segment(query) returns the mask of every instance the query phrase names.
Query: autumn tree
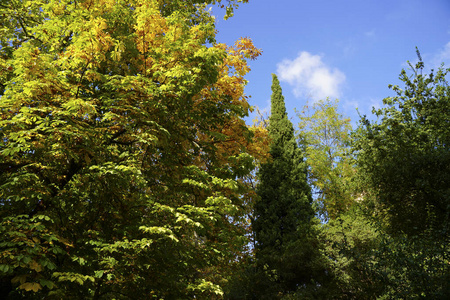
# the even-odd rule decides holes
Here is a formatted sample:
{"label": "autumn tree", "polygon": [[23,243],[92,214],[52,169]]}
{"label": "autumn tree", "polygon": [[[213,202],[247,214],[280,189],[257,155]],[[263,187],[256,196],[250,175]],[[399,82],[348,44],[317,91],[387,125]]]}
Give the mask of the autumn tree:
{"label": "autumn tree", "polygon": [[[245,203],[249,198],[249,191],[242,179],[252,170],[254,158],[264,152],[252,139],[253,134],[264,135],[264,131],[248,128],[243,120],[250,108],[243,90],[245,83],[244,75],[250,70],[245,60],[256,58],[260,53],[247,38],[230,47],[215,42],[214,20],[205,5],[221,1],[133,0],[85,0],[73,1],[35,0],[1,2],[0,75],[0,279],[9,297],[83,299],[130,299],[143,298],[174,299],[213,298],[221,296],[223,276],[245,245]],[[244,1],[228,1],[228,15],[237,4]]]}
{"label": "autumn tree", "polygon": [[268,162],[262,165],[259,171],[257,192],[260,198],[255,205],[255,210],[253,228],[255,232],[256,244],[256,262],[260,271],[267,275],[270,281],[260,285],[261,297],[269,299],[295,291],[300,287],[311,282],[314,272],[318,270],[314,265],[318,256],[313,245],[314,240],[311,236],[311,226],[314,216],[314,212],[311,206],[312,199],[306,176],[306,166],[302,152],[297,144],[292,123],[287,116],[284,99],[278,79],[273,74],[271,105],[271,112],[268,129],[270,142],[270,158]]}

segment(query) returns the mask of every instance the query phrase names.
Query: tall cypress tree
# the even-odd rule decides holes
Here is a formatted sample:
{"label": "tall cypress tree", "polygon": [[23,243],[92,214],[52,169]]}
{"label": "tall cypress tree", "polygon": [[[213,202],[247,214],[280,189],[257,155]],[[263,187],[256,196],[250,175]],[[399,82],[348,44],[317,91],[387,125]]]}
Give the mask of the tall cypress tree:
{"label": "tall cypress tree", "polygon": [[[314,216],[314,212],[311,205],[312,201],[311,190],[307,183],[306,165],[303,156],[302,151],[298,146],[295,138],[293,126],[287,115],[284,99],[277,75],[273,75],[271,103],[271,113],[268,130],[269,131],[271,160],[261,166],[259,173],[260,184],[257,190],[260,199],[255,205],[255,217],[253,225],[256,241],[256,261],[259,268],[267,274],[272,274],[269,293],[280,294],[297,290],[299,286],[311,282],[313,273],[311,264],[317,256],[317,252],[311,244],[310,234],[311,222]],[[270,294],[265,293],[266,297],[270,298]],[[268,285],[262,283],[262,287]]]}

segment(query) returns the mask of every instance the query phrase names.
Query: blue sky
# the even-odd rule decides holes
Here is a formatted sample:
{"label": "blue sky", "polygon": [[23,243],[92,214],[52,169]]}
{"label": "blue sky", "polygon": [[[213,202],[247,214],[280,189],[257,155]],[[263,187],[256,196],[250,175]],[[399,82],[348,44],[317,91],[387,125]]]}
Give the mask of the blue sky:
{"label": "blue sky", "polygon": [[251,95],[250,103],[262,109],[270,108],[271,82],[271,73],[277,74],[281,82],[289,116],[296,122],[294,108],[301,109],[305,103],[328,97],[340,100],[341,112],[350,117],[355,125],[358,118],[356,107],[363,114],[370,115],[372,106],[378,107],[382,105],[382,99],[395,94],[387,88],[388,84],[400,84],[398,77],[402,68],[407,68],[407,60],[413,62],[417,61],[415,46],[419,48],[426,67],[437,68],[442,61],[450,68],[450,0],[269,0],[249,0],[248,4],[241,4],[233,17],[225,21],[217,9],[213,10],[217,17],[217,41],[232,44],[241,37],[250,37],[258,48],[264,52],[258,60],[250,62],[252,70],[246,78],[249,82],[246,89],[246,94]]}

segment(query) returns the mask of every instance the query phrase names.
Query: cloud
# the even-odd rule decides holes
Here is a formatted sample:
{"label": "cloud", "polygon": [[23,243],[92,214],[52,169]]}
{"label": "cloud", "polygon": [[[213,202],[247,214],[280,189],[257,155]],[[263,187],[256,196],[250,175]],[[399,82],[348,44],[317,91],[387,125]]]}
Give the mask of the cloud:
{"label": "cloud", "polygon": [[297,97],[305,96],[310,97],[314,100],[323,99],[327,97],[336,98],[340,96],[341,85],[345,82],[346,77],[341,71],[335,68],[331,68],[324,63],[321,56],[317,55],[313,55],[308,52],[304,51],[299,53],[298,57],[293,60],[286,59],[277,65],[277,72],[280,80],[288,82],[293,88],[294,95]]}
{"label": "cloud", "polygon": [[444,64],[448,67],[450,64],[450,42],[448,42],[441,51],[440,50],[438,54],[436,54],[432,60],[432,61],[435,66],[436,67],[441,65],[441,63],[446,63]]}

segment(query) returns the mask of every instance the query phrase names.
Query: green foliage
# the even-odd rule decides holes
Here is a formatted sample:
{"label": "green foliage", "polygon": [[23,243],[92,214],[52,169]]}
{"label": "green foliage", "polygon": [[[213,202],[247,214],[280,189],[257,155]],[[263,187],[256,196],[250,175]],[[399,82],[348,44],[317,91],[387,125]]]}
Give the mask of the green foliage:
{"label": "green foliage", "polygon": [[413,236],[404,235],[393,237],[386,235],[382,237],[379,247],[374,250],[372,255],[376,258],[376,262],[370,270],[377,281],[381,283],[379,291],[379,299],[448,299],[450,295],[450,289],[448,283],[450,279],[450,252],[448,240],[442,244],[441,239],[446,236],[447,232],[434,232],[429,231]]}
{"label": "green foliage", "polygon": [[58,237],[47,228],[46,224],[51,224],[53,223],[49,217],[44,215],[36,215],[30,218],[28,215],[18,215],[11,217],[4,217],[0,225],[0,249],[2,249],[0,256],[0,274],[9,279],[12,284],[18,285],[19,289],[36,292],[45,287],[51,289],[55,287],[54,283],[43,275],[48,272],[51,272],[57,268],[57,258],[66,256],[65,248],[71,246],[68,242]]}
{"label": "green foliage", "polygon": [[357,210],[348,214],[344,215],[335,220],[331,220],[323,229],[321,239],[326,245],[325,254],[329,261],[330,269],[333,273],[333,283],[327,292],[327,298],[338,299],[447,299],[449,295],[448,283],[449,277],[449,252],[448,245],[435,242],[442,236],[441,232],[427,232],[417,236],[409,236],[405,235],[393,237],[371,224],[365,215]]}
{"label": "green foliage", "polygon": [[[103,299],[202,299],[222,298],[221,287],[230,265],[244,251],[247,210],[243,207],[250,192],[242,179],[252,171],[256,146],[242,117],[248,113],[249,106],[243,92],[244,76],[249,70],[246,61],[260,55],[249,39],[241,39],[232,48],[218,43],[207,47],[215,38],[214,20],[205,6],[218,1],[177,1],[137,0],[66,1],[38,0],[8,1],[0,3],[0,68],[0,280],[10,285],[5,293],[12,298]],[[246,1],[229,1],[230,7]]]}
{"label": "green foliage", "polygon": [[298,115],[300,119],[298,136],[305,149],[306,162],[310,171],[308,180],[316,192],[315,199],[319,213],[324,221],[328,218],[335,219],[341,214],[346,212],[354,202],[355,195],[352,185],[352,180],[354,173],[352,159],[349,153],[351,125],[350,124],[350,119],[346,119],[338,111],[338,101],[332,101],[328,99],[316,102],[311,106],[306,105]]}
{"label": "green foliage", "polygon": [[316,260],[320,256],[316,247],[312,223],[314,215],[311,205],[312,200],[310,190],[306,178],[306,167],[301,149],[297,145],[292,124],[287,117],[284,100],[277,77],[273,75],[271,106],[271,114],[268,128],[270,143],[270,152],[271,157],[267,163],[261,165],[259,172],[259,184],[256,190],[260,198],[255,205],[255,218],[253,224],[256,243],[256,263],[260,278],[255,283],[259,292],[260,299],[272,299],[297,290],[297,288],[310,283],[314,273],[321,273],[315,265]]}
{"label": "green foliage", "polygon": [[374,226],[373,227],[362,213],[355,205],[350,211],[330,221],[322,226],[321,235],[321,242],[325,245],[323,254],[327,257],[329,269],[333,277],[333,283],[328,291],[328,298],[337,299],[375,299],[383,285],[373,273],[373,268],[376,264],[376,256],[373,255],[373,251],[379,247],[379,234]]}
{"label": "green foliage", "polygon": [[440,68],[435,74],[433,69],[429,75],[422,75],[424,65],[418,52],[419,60],[415,67],[411,66],[413,74],[409,77],[405,70],[401,72],[400,79],[405,83],[405,87],[391,86],[398,96],[383,99],[385,107],[372,112],[380,119],[376,122],[370,122],[363,116],[360,126],[354,134],[353,148],[355,152],[361,195],[361,203],[370,219],[379,232],[379,243],[372,251],[373,263],[367,262],[366,270],[379,287],[375,294],[378,299],[446,299],[450,296],[448,287],[449,273],[449,250],[450,239],[449,232],[450,198],[448,182],[450,177],[448,145],[450,141],[449,120],[449,95],[450,89],[446,79],[449,69]]}
{"label": "green foliage", "polygon": [[[354,174],[351,157],[345,155],[350,139],[341,117],[336,114],[336,106],[319,103],[312,116],[302,113],[300,127],[307,154],[307,161],[311,169],[311,182],[324,194],[320,194],[324,210],[346,198],[351,204],[351,208],[327,211],[330,218],[320,231],[320,241],[324,246],[323,253],[327,260],[328,270],[333,281],[320,290],[323,294],[292,294],[289,299],[447,299],[450,293],[447,283],[449,279],[449,192],[447,183],[450,172],[448,168],[448,148],[449,136],[448,125],[449,87],[445,78],[449,70],[440,69],[426,76],[422,75],[423,65],[421,59],[414,69],[414,73],[410,78],[403,70],[400,79],[405,82],[406,88],[393,87],[398,96],[384,99],[385,108],[373,110],[380,120],[371,123],[364,116],[359,128],[353,133],[352,140],[356,166]],[[346,173],[344,168],[338,166],[342,163],[347,166]]]}
{"label": "green foliage", "polygon": [[360,126],[355,134],[353,147],[357,157],[359,179],[363,186],[365,199],[373,201],[373,210],[380,217],[384,217],[391,233],[418,234],[430,228],[448,229],[450,213],[450,188],[447,184],[450,180],[450,154],[448,147],[450,140],[450,128],[448,124],[450,117],[450,88],[445,78],[449,70],[439,69],[436,73],[432,72],[428,75],[422,75],[423,63],[419,61],[411,78],[403,69],[400,78],[405,84],[404,90],[397,86],[391,86],[398,96],[383,99],[386,107],[374,111],[381,121],[371,123],[363,116]]}
{"label": "green foliage", "polygon": [[268,131],[270,142],[270,161],[262,165],[259,174],[260,182],[257,191],[261,199],[255,206],[255,222],[254,227],[258,244],[261,249],[281,246],[285,240],[291,240],[290,235],[296,233],[299,224],[308,224],[314,215],[311,206],[311,200],[310,189],[306,181],[306,168],[301,151],[295,140],[293,127],[287,116],[284,101],[277,77],[273,74],[272,95],[272,109]]}

